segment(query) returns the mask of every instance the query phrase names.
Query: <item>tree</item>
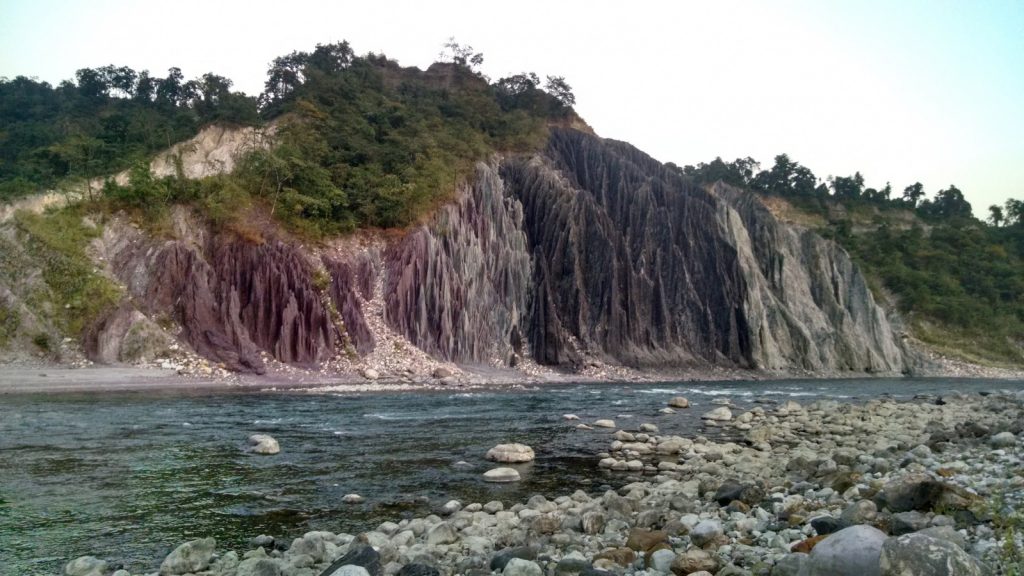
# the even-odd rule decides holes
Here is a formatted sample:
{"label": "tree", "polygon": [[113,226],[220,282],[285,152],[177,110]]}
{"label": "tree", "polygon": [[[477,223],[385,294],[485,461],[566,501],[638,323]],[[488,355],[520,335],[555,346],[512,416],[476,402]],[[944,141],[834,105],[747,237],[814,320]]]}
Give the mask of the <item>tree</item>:
{"label": "tree", "polygon": [[968,219],[972,217],[972,208],[969,202],[966,201],[961,191],[951,184],[948,189],[940,190],[931,202],[923,202],[918,211],[923,215],[939,219],[949,220],[954,219]]}
{"label": "tree", "polygon": [[858,171],[853,176],[847,177],[836,177],[832,179],[831,184],[835,198],[855,200],[862,196],[864,184],[864,178]]}
{"label": "tree", "polygon": [[304,70],[311,56],[305,52],[293,51],[291,54],[275,58],[267,72],[268,79],[265,83],[265,88],[263,93],[260,97],[261,108],[281,102],[291,95],[305,80]]}
{"label": "tree", "polygon": [[1003,222],[1005,218],[1004,217],[1003,209],[998,205],[992,205],[988,208],[990,213],[988,220],[994,227],[999,227]]}
{"label": "tree", "polygon": [[308,66],[319,71],[330,74],[336,73],[350,66],[354,55],[353,51],[347,41],[329,44],[317,44],[315,50],[308,56]]}
{"label": "tree", "polygon": [[157,80],[156,95],[156,103],[171,106],[178,106],[182,100],[183,76],[180,68],[173,67],[168,70],[168,76],[163,79]]}
{"label": "tree", "polygon": [[1010,198],[1005,203],[1005,222],[1007,226],[1016,225],[1024,225],[1024,201],[1014,199]]}
{"label": "tree", "polygon": [[501,96],[514,97],[536,89],[540,83],[539,77],[534,72],[522,73],[499,79],[495,86]]}
{"label": "tree", "polygon": [[483,63],[484,57],[482,53],[474,53],[472,45],[461,45],[455,41],[455,37],[451,37],[444,44],[439,56],[440,61],[445,62],[450,62],[474,70]]}
{"label": "tree", "polygon": [[103,76],[99,71],[89,68],[84,68],[76,71],[76,77],[79,93],[88,99],[97,100],[107,95],[108,88]]}
{"label": "tree", "polygon": [[570,86],[563,76],[546,76],[545,90],[559,101],[564,107],[571,107],[575,105],[575,97]]}
{"label": "tree", "polygon": [[150,102],[153,100],[159,80],[152,77],[148,70],[142,70],[138,75],[133,98],[138,101],[143,102]]}
{"label": "tree", "polygon": [[917,182],[905,188],[902,198],[911,208],[917,207],[918,202],[925,194],[923,186],[920,182]]}

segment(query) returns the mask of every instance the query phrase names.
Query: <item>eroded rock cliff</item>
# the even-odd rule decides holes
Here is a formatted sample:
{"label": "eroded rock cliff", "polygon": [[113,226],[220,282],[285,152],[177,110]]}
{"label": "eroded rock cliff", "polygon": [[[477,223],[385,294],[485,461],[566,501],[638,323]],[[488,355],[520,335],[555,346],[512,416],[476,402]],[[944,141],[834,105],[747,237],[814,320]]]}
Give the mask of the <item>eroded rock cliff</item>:
{"label": "eroded rock cliff", "polygon": [[185,347],[237,371],[263,372],[268,359],[299,366],[321,366],[341,357],[351,365],[392,348],[409,347],[435,359],[460,363],[514,365],[526,360],[575,370],[593,361],[641,367],[717,366],[779,370],[903,372],[913,362],[855,266],[840,247],[810,232],[779,223],[752,195],[720,184],[703,190],[630,145],[567,128],[553,128],[546,151],[530,156],[510,155],[479,164],[466,185],[426,223],[400,234],[360,233],[312,248],[271,232],[259,243],[209,231],[183,209],[177,210],[172,239],[155,239],[120,221],[111,222],[93,248],[94,257],[125,289],[124,301],[87,334],[85,351],[100,361],[129,361],[127,333],[151,333],[156,321]]}

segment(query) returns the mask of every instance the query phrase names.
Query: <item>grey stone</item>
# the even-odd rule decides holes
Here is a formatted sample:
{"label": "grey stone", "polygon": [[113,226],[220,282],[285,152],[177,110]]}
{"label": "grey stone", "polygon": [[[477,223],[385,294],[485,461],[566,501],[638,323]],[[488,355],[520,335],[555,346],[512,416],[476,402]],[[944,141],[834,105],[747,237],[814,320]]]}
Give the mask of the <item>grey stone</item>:
{"label": "grey stone", "polygon": [[838,531],[848,526],[844,522],[831,516],[819,516],[810,520],[810,524],[818,535],[824,535],[831,534]]}
{"label": "grey stone", "polygon": [[502,571],[511,559],[516,558],[527,560],[532,560],[536,559],[538,553],[536,548],[525,546],[509,548],[503,550],[495,554],[492,558],[490,564],[491,571]]}
{"label": "grey stone", "polygon": [[98,559],[92,556],[82,556],[67,563],[64,568],[64,576],[105,576],[108,566],[106,561]]}
{"label": "grey stone", "polygon": [[273,455],[280,453],[280,447],[278,441],[270,435],[262,434],[252,434],[248,439],[250,447],[250,451],[257,454],[266,455]]}
{"label": "grey stone", "polygon": [[451,525],[447,522],[443,522],[430,529],[427,534],[427,545],[434,546],[448,544],[452,544],[458,540],[458,535]]}
{"label": "grey stone", "polygon": [[982,576],[981,566],[961,548],[950,542],[919,533],[914,533],[888,539],[882,547],[880,558],[881,576]]}
{"label": "grey stone", "polygon": [[500,444],[490,449],[486,454],[486,459],[504,463],[519,463],[532,461],[535,457],[534,451],[531,447],[524,444],[515,443],[509,444]]}
{"label": "grey stone", "polygon": [[506,576],[543,576],[543,572],[539,565],[532,561],[519,558],[510,558],[501,573]]}
{"label": "grey stone", "polygon": [[929,525],[930,520],[928,516],[921,512],[914,510],[915,511],[902,512],[893,514],[890,519],[891,533],[896,536],[916,532],[925,528]]}
{"label": "grey stone", "polygon": [[884,486],[876,498],[879,504],[886,507],[893,512],[902,512],[914,510],[926,511],[931,509],[942,496],[946,489],[944,485],[927,474],[921,473],[911,473],[892,480]]}
{"label": "grey stone", "polygon": [[669,573],[676,556],[674,552],[670,549],[661,549],[653,552],[650,556],[650,568],[659,572],[665,573]]}
{"label": "grey stone", "polygon": [[281,567],[274,561],[267,558],[250,558],[241,561],[238,566],[235,576],[281,576]]}
{"label": "grey stone", "polygon": [[990,445],[997,448],[1005,448],[1015,446],[1018,441],[1016,437],[1013,433],[1006,431],[995,434],[989,440]]}
{"label": "grey stone", "polygon": [[689,534],[692,542],[698,547],[702,547],[707,543],[724,534],[723,528],[721,522],[715,519],[710,519],[701,521],[693,528]]}
{"label": "grey stone", "polygon": [[177,575],[198,572],[203,570],[209,566],[216,546],[216,540],[212,538],[204,538],[182,544],[168,555],[161,564],[160,569],[161,576]]}
{"label": "grey stone", "polygon": [[500,483],[515,482],[521,479],[519,472],[514,469],[506,467],[500,467],[486,471],[483,476],[485,481],[489,482]]}
{"label": "grey stone", "polygon": [[807,572],[807,566],[809,562],[809,555],[802,553],[795,553],[782,557],[773,567],[771,571],[771,576],[805,576]]}
{"label": "grey stone", "polygon": [[846,528],[828,536],[817,544],[809,555],[808,568],[808,576],[880,576],[879,558],[883,544],[888,537],[876,528],[866,525],[858,525]]}
{"label": "grey stone", "polygon": [[344,556],[334,562],[328,569],[323,572],[323,576],[332,576],[336,570],[349,565],[363,567],[372,576],[379,576],[382,571],[381,569],[382,561],[380,553],[362,539],[353,542]]}
{"label": "grey stone", "polygon": [[867,500],[860,500],[849,505],[841,514],[840,521],[847,526],[870,523],[877,517],[877,507],[874,502]]}
{"label": "grey stone", "polygon": [[918,533],[942,540],[950,542],[961,548],[966,550],[967,546],[967,541],[965,537],[951,526],[944,525],[940,526],[934,526],[920,530]]}
{"label": "grey stone", "polygon": [[701,418],[706,420],[719,421],[728,421],[732,419],[732,414],[727,406],[721,406],[702,415]]}

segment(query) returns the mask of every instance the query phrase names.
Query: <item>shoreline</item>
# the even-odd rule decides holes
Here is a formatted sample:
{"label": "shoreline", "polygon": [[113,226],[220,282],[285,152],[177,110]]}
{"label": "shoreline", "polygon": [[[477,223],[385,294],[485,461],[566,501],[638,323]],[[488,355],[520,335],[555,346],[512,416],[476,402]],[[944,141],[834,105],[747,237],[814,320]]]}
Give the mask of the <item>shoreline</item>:
{"label": "shoreline", "polygon": [[659,382],[739,382],[803,380],[880,379],[914,380],[934,378],[1009,381],[1024,380],[1024,370],[979,367],[975,370],[962,370],[959,364],[952,368],[931,370],[915,375],[842,372],[816,373],[805,371],[768,371],[706,368],[686,370],[628,370],[621,374],[592,376],[570,373],[528,374],[517,370],[475,366],[457,366],[459,372],[443,378],[436,378],[429,375],[369,378],[357,373],[325,374],[320,372],[296,370],[274,371],[261,375],[231,373],[227,376],[197,376],[166,368],[98,365],[76,367],[54,364],[0,366],[0,395],[32,395],[126,393],[250,393],[295,392],[354,393],[499,389],[557,385],[654,383]]}
{"label": "shoreline", "polygon": [[[621,488],[605,492],[537,495],[524,502],[449,502],[434,514],[420,518],[394,518],[360,535],[314,531],[293,539],[251,534],[250,550],[220,551],[211,537],[184,543],[163,560],[160,573],[244,576],[273,573],[283,576],[433,574],[697,574],[699,570],[733,576],[790,576],[800,574],[905,574],[886,570],[886,566],[920,565],[939,549],[943,561],[967,576],[986,574],[1011,558],[1003,555],[1014,532],[1001,529],[1000,514],[1024,520],[1024,390],[1006,393],[960,394],[900,401],[878,397],[865,403],[819,399],[805,405],[792,401],[731,414],[727,397],[710,403],[718,406],[704,417],[704,432],[691,437],[660,436],[654,420],[633,422],[629,427],[589,430],[607,441],[608,450],[592,454],[595,479],[616,477]],[[75,566],[103,568],[70,576],[111,574],[107,561],[81,556]],[[709,439],[711,429],[729,433],[721,439]]]}

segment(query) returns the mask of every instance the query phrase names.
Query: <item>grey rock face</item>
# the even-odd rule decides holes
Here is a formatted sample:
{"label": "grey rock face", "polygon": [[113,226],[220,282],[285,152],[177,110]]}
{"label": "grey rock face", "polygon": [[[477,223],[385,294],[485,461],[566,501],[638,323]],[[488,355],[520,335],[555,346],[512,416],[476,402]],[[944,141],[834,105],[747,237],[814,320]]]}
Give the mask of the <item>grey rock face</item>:
{"label": "grey rock face", "polygon": [[850,526],[830,535],[816,545],[809,556],[808,567],[808,576],[880,576],[879,559],[882,547],[887,538],[885,534],[876,528],[866,525]]}
{"label": "grey rock face", "polygon": [[214,538],[205,538],[188,542],[179,546],[166,557],[160,567],[160,576],[166,576],[178,575],[202,571],[209,566],[217,543]]}
{"label": "grey rock face", "polygon": [[880,559],[881,576],[980,576],[982,572],[980,565],[961,548],[951,542],[915,532],[887,540],[882,547]]}

